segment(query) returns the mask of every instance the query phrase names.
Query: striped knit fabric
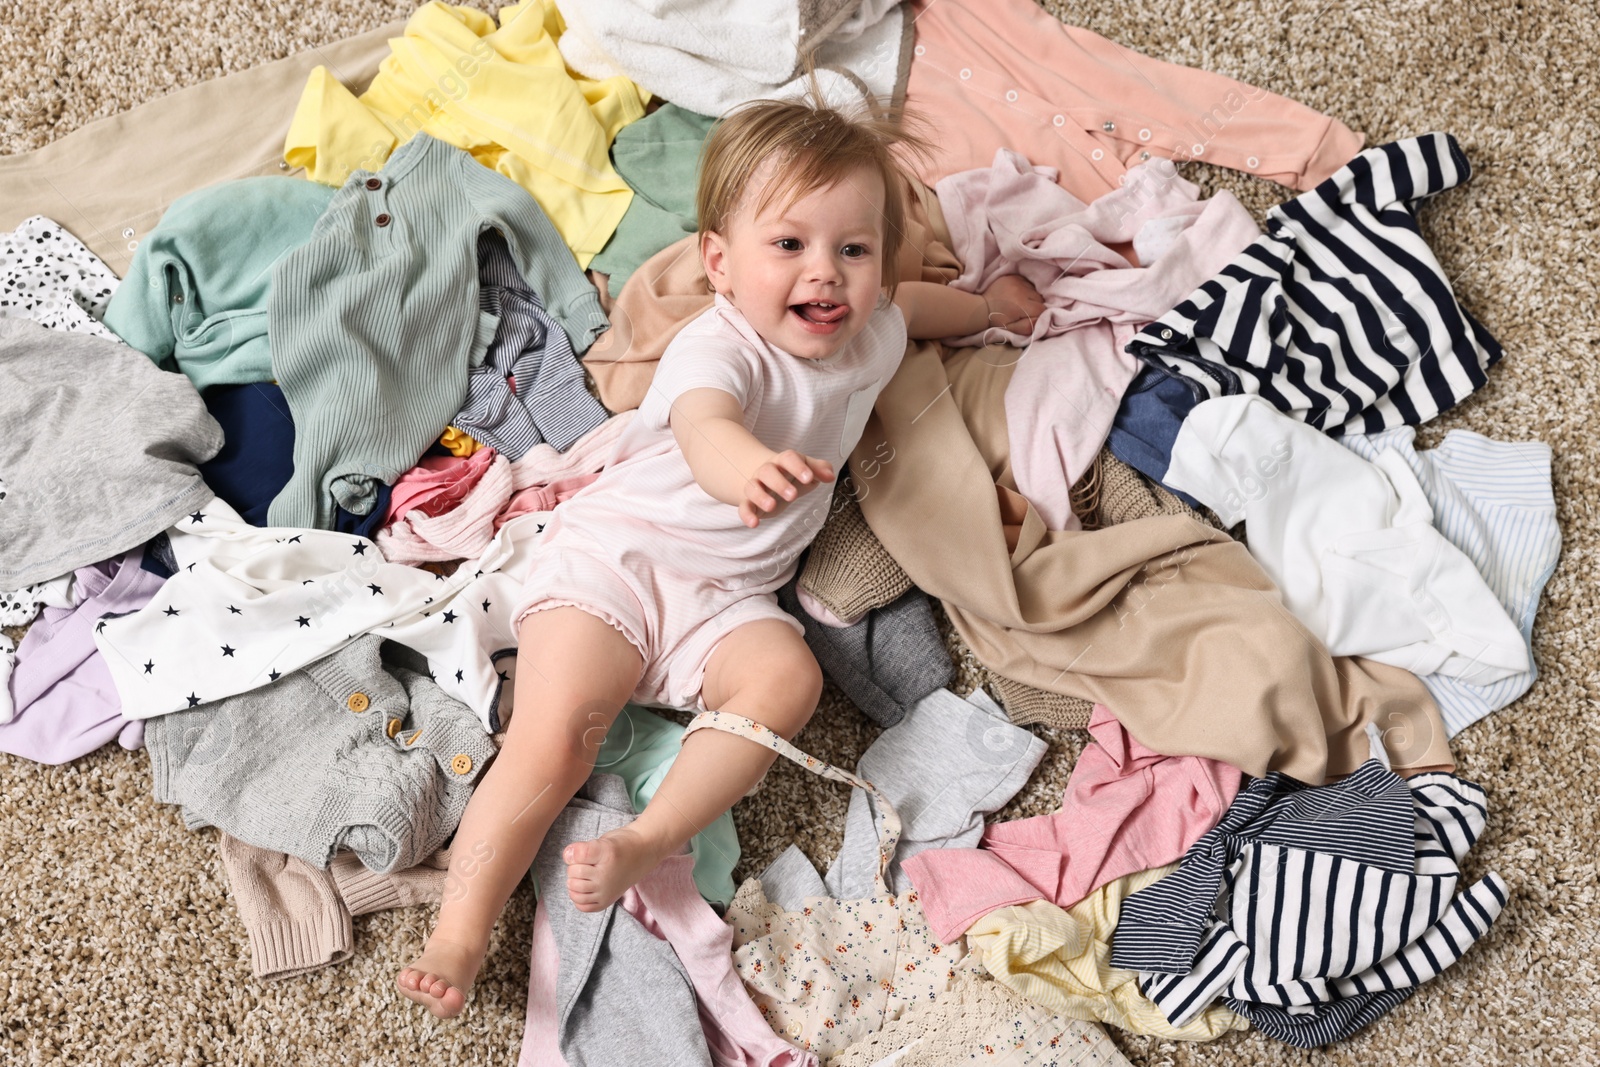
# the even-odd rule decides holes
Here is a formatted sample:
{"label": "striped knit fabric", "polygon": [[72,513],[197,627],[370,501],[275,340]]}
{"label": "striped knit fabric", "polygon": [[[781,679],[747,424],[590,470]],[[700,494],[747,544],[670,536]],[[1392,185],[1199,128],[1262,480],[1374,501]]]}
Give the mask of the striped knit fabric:
{"label": "striped knit fabric", "polygon": [[563,451],[610,416],[606,409],[586,390],[582,368],[564,331],[544,310],[539,297],[523,280],[503,236],[493,229],[482,232],[478,242],[479,308],[499,321],[497,331],[483,362],[468,371],[468,399],[451,423],[513,462],[522,458],[541,442]]}
{"label": "striped knit fabric", "polygon": [[1443,972],[1486,932],[1508,899],[1505,883],[1493,873],[1456,896],[1460,864],[1487,822],[1483,790],[1451,774],[1426,774],[1405,781],[1371,760],[1342,782],[1313,789],[1277,773],[1251,783],[1215,828],[1192,847],[1174,875],[1126,900],[1111,952],[1112,965],[1141,971],[1141,988],[1174,1025],[1181,1025],[1219,997],[1262,1030],[1297,1047],[1311,1048],[1348,1037],[1407,998],[1416,987]]}
{"label": "striped knit fabric", "polygon": [[[1469,431],[1452,431],[1438,448],[1420,452],[1414,448],[1414,430],[1404,427],[1373,435],[1345,435],[1340,442],[1369,461],[1388,450],[1397,451],[1417,477],[1432,508],[1434,525],[1443,536],[1470,558],[1531,647],[1531,632],[1542,592],[1558,561],[1561,543],[1552,489],[1550,446],[1539,442],[1499,442]],[[1474,685],[1438,674],[1421,678],[1436,701],[1450,736],[1517,699],[1531,687],[1537,676],[1536,668],[1487,685]]]}
{"label": "striped knit fabric", "polygon": [[330,528],[336,504],[357,515],[371,511],[379,485],[392,484],[439,436],[466,399],[468,367],[481,361],[496,332],[498,321],[478,308],[477,242],[480,231],[491,227],[503,233],[520,275],[544,300],[547,311],[581,352],[607,324],[595,290],[534,198],[508,178],[477,163],[467,153],[421,134],[393,153],[380,175],[355,171],[318,221],[309,243],[281,259],[274,269],[267,311],[273,370],[288,402],[296,430],[293,476],[268,509],[271,526]]}
{"label": "striped knit fabric", "polygon": [[1414,213],[1417,202],[1467,180],[1471,168],[1451,135],[1435,133],[1368,149],[1314,189],[1269,211],[1267,232],[1218,275],[1136,336],[1127,351],[1189,383],[1197,400],[1248,392],[1259,393],[1281,410],[1329,433],[1370,433],[1404,424],[1417,425],[1452,407],[1481,386],[1503,352],[1493,337],[1456,301],[1443,270],[1419,232]]}

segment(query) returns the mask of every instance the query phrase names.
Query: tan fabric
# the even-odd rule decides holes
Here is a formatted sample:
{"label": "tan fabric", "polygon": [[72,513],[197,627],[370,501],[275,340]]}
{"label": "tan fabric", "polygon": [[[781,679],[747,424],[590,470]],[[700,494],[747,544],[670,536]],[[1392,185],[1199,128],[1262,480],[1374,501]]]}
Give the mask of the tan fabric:
{"label": "tan fabric", "polygon": [[346,907],[353,917],[394,908],[421,905],[433,906],[439,903],[446,888],[451,852],[444,848],[413,868],[382,875],[367,869],[352,852],[337,852],[329,867],[329,872]]}
{"label": "tan fabric", "polygon": [[354,92],[366,87],[387,52],[386,39],[399,35],[404,23],[397,22],[354,37],[169,94],[131,110],[93,122],[33,152],[0,157],[0,231],[10,231],[26,218],[41,213],[62,224],[121,277],[128,267],[138,241],[149,233],[173,200],[208,185],[254,175],[301,174],[283,163],[282,149],[291,117],[311,69],[324,64]]}
{"label": "tan fabric", "polygon": [[[1102,448],[1091,468],[1072,490],[1073,507],[1087,531],[1160,514],[1184,514],[1209,522],[1209,518],[1191,509],[1163,487],[1153,484]],[[1065,729],[1086,729],[1094,706],[1090,701],[1040,689],[991,671],[988,675],[1010,718],[1021,725],[1039,723]]]}
{"label": "tan fabric", "polygon": [[1093,710],[1093,703],[1084,699],[1052,692],[1034,687],[991,671],[988,677],[1010,719],[1019,725],[1040,724],[1063,729],[1086,730]]}
{"label": "tan fabric", "polygon": [[[597,386],[602,403],[614,413],[634,409],[642,402],[663,352],[679,331],[712,304],[713,293],[701,267],[697,238],[691,235],[658,252],[633,274],[616,297],[609,315],[611,326],[585,354],[582,361]],[[935,228],[943,230],[943,220],[932,192],[913,182],[914,195],[907,204],[907,229],[899,260],[901,279],[946,282],[959,275],[959,264],[945,242],[932,238]]]}
{"label": "tan fabric", "polygon": [[1335,659],[1287,613],[1275,588],[1244,546],[1188,516],[1160,514],[1096,531],[1047,531],[1036,511],[1015,493],[1010,478],[1002,394],[1014,360],[998,347],[964,350],[943,361],[935,344],[912,345],[895,378],[885,387],[852,459],[893,453],[860,503],[868,523],[918,587],[941,599],[955,627],[984,666],[1028,685],[1109,705],[1138,741],[1159,752],[1218,758],[1256,776],[1278,769],[1310,784],[1353,769],[1369,755],[1365,724],[1381,720],[1396,768],[1452,765],[1438,709],[1419,681],[1407,672],[1363,660]]}
{"label": "tan fabric", "polygon": [[1082,476],[1069,488],[1069,502],[1073,513],[1078,519],[1083,530],[1099,529],[1104,524],[1101,519],[1099,505],[1103,479],[1103,469],[1106,459],[1110,458],[1108,451],[1103,446]]}
{"label": "tan fabric", "polygon": [[866,612],[891,603],[913,587],[904,571],[876,538],[862,516],[853,484],[838,489],[833,510],[811,545],[798,584],[841,619],[853,619]]}
{"label": "tan fabric", "polygon": [[349,959],[353,948],[352,917],[399,907],[438,904],[447,883],[450,852],[442,849],[414,868],[385,875],[365,869],[353,852],[338,852],[325,871],[298,858],[249,845],[223,833],[219,850],[234,902],[247,931],[255,977],[275,980],[293,977]]}
{"label": "tan fabric", "polygon": [[1216,525],[1210,517],[1191,508],[1165,488],[1150,482],[1138,472],[1102,449],[1097,464],[1100,470],[1098,489],[1099,514],[1101,525],[1108,526],[1160,514],[1184,515]]}
{"label": "tan fabric", "polygon": [[350,957],[353,943],[351,917],[341,901],[332,876],[301,859],[249,845],[223,833],[219,852],[230,884],[233,900],[247,931],[252,954],[252,969],[257,978],[284,979],[339,962]]}

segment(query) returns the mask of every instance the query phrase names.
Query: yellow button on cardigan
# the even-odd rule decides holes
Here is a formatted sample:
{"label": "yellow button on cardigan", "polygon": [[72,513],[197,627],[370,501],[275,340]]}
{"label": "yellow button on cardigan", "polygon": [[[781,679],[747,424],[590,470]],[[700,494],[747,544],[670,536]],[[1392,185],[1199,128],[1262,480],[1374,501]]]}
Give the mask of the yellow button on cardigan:
{"label": "yellow button on cardigan", "polygon": [[470,153],[479,162],[511,179],[534,196],[584,269],[605,244],[632,201],[632,191],[610,165],[609,147],[619,129],[643,116],[648,94],[623,76],[593,82],[568,71],[556,44],[565,26],[552,0],[529,0],[500,10],[500,22],[477,10],[431,2],[415,11],[401,37],[389,41],[391,51],[367,91],[355,98],[324,66],[313,70],[294,115],[285,144],[285,159],[317,181],[339,187],[355,169],[378,170],[395,148],[422,131]]}

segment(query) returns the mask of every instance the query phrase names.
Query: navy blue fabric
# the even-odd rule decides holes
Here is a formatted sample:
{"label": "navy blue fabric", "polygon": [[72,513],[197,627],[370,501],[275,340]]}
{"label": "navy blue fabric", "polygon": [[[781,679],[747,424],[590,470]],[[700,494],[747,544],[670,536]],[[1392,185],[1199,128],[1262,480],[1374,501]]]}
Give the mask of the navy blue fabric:
{"label": "navy blue fabric", "polygon": [[[210,387],[202,395],[203,402],[224,431],[224,445],[214,458],[198,467],[206,484],[245,520],[256,527],[267,527],[267,509],[273,499],[287,483],[293,471],[294,425],[281,389],[272,382]],[[377,502],[369,516],[358,516],[339,508],[335,515],[334,531],[370,538],[384,523],[392,490],[385,485],[379,489]]]}
{"label": "navy blue fabric", "polygon": [[1190,506],[1199,509],[1202,505],[1188,495],[1165,485],[1164,481],[1176,437],[1185,419],[1197,402],[1189,386],[1183,379],[1146,364],[1139,371],[1123,397],[1107,440],[1107,447],[1114,457],[1165,487]]}

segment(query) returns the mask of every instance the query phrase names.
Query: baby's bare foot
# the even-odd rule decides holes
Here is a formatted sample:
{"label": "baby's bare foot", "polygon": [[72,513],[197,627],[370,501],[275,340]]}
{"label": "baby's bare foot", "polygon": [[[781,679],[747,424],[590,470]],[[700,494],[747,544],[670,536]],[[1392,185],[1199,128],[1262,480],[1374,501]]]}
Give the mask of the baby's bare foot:
{"label": "baby's bare foot", "polygon": [[669,852],[660,843],[653,841],[629,825],[609,832],[594,840],[571,844],[563,850],[562,857],[568,865],[568,883],[569,895],[579,910],[589,912],[602,910],[614,902],[628,889],[653,870]]}
{"label": "baby's bare foot", "polygon": [[435,936],[429,939],[421,956],[397,975],[396,984],[403,995],[427,1008],[436,1017],[448,1019],[457,1016],[463,1009],[474,978],[483,961],[484,952],[448,939]]}

